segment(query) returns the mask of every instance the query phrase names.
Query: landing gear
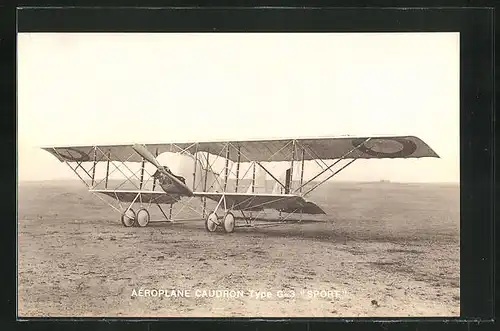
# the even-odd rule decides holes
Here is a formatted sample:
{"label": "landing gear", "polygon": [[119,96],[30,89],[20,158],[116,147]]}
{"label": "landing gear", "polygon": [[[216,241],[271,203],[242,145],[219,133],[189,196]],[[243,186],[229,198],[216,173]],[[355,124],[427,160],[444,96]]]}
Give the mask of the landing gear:
{"label": "landing gear", "polygon": [[235,220],[234,216],[231,212],[227,212],[225,216],[224,215],[223,225],[224,231],[227,233],[231,233],[234,231],[235,225]]}
{"label": "landing gear", "polygon": [[128,210],[124,212],[121,216],[121,221],[124,227],[146,227],[149,223],[150,219],[150,215],[147,209],[143,208],[139,209],[137,213],[131,208],[128,209]]}
{"label": "landing gear", "polygon": [[134,226],[139,227],[146,227],[148,224],[150,220],[150,215],[147,209],[142,208],[140,209],[139,209],[136,215],[134,222]]}
{"label": "landing gear", "polygon": [[205,221],[205,227],[208,232],[214,232],[216,231],[218,226],[222,225],[223,228],[226,233],[231,233],[234,231],[235,225],[235,218],[232,212],[226,212],[226,213],[221,222],[215,212],[211,212],[208,216]]}
{"label": "landing gear", "polygon": [[136,214],[132,208],[129,208],[126,212],[121,215],[121,220],[122,224],[126,227],[131,227],[133,226],[135,222]]}
{"label": "landing gear", "polygon": [[[235,228],[235,219],[234,215],[231,211],[231,209],[227,207],[224,194],[219,201],[214,211],[208,215],[205,221],[205,227],[208,232],[215,232],[218,226],[222,226],[226,233],[232,233]],[[225,212],[223,218],[219,219],[216,213],[220,206],[223,205],[223,209]]]}
{"label": "landing gear", "polygon": [[208,232],[215,232],[217,228],[218,224],[219,226],[218,218],[215,212],[213,212],[209,214],[205,221],[205,227]]}

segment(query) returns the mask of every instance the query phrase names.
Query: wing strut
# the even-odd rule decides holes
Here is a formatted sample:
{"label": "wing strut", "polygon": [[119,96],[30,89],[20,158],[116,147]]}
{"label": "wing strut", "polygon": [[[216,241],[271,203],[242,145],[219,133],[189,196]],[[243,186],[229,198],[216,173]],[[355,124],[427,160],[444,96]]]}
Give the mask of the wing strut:
{"label": "wing strut", "polygon": [[[153,183],[152,190],[154,191],[156,187],[156,179],[153,175]],[[155,159],[158,155],[158,148],[156,148],[155,155]]]}
{"label": "wing strut", "polygon": [[91,183],[92,187],[94,185],[96,169],[97,161],[97,152],[95,147],[94,148],[93,155],[93,159],[92,176]]}
{"label": "wing strut", "polygon": [[109,170],[109,164],[110,162],[109,157],[109,152],[110,154],[109,150],[107,153],[106,170],[105,185],[105,189],[109,188],[108,187]]}
{"label": "wing strut", "polygon": [[224,177],[224,187],[223,185],[224,191],[226,191],[228,179],[229,161],[230,153],[229,149],[229,145],[227,145],[226,148],[226,157],[224,171],[225,176]]}
{"label": "wing strut", "polygon": [[[205,174],[203,190],[205,193],[207,190],[207,184],[208,174],[210,166],[209,157],[210,154],[208,150],[206,153],[206,163]],[[206,198],[204,197],[202,198],[203,202],[203,206],[202,213],[203,218],[205,218],[206,210]]]}
{"label": "wing strut", "polygon": [[293,187],[293,170],[295,157],[296,151],[295,152],[296,147],[296,143],[294,139],[293,141],[292,154],[291,158],[290,167],[290,173],[289,178],[286,179],[286,184],[284,185],[288,187],[288,189],[285,188],[285,193],[288,194],[289,194]]}
{"label": "wing strut", "polygon": [[145,160],[143,157],[141,164],[140,182],[139,189],[141,190],[143,186],[144,175],[145,165]]}
{"label": "wing strut", "polygon": [[338,170],[336,171],[328,177],[313,187],[303,194],[303,196],[305,196],[318,187],[328,180],[333,177],[337,174],[355,161],[358,159],[352,159],[352,160]]}
{"label": "wing strut", "polygon": [[196,175],[198,159],[198,154],[197,152],[198,148],[198,144],[196,144],[196,150],[194,154],[194,164],[193,179],[192,191],[196,190]]}
{"label": "wing strut", "polygon": [[240,146],[238,146],[237,161],[236,175],[236,179],[235,192],[238,192],[239,179],[240,165],[241,153]]}
{"label": "wing strut", "polygon": [[[295,190],[295,192],[299,191],[300,190],[315,179],[317,178],[343,160],[347,157],[354,151],[367,142],[372,138],[367,138],[361,143],[357,145],[352,149],[346,153],[340,158],[331,165],[326,168],[300,186],[299,189]],[[330,176],[327,178],[329,179],[339,172],[338,170],[337,172],[335,172]],[[306,194],[313,190],[311,189],[306,193]],[[352,162],[347,163],[351,165]],[[324,181],[320,182],[324,184]],[[316,188],[317,186],[313,187]],[[341,168],[342,169],[346,167]]]}
{"label": "wing strut", "polygon": [[255,191],[255,172],[256,168],[255,166],[255,162],[253,162],[253,167],[252,182],[252,193],[256,192]]}
{"label": "wing strut", "polygon": [[[170,212],[170,218],[168,217],[161,207],[160,204],[156,203],[158,204],[156,204],[159,209],[165,218],[166,219],[170,221],[171,221],[171,209]],[[169,205],[172,206],[172,204]]]}
{"label": "wing strut", "polygon": [[256,163],[268,174],[279,184],[286,190],[287,190],[287,189],[286,185],[285,185],[278,180],[274,175],[259,162],[254,162]]}
{"label": "wing strut", "polygon": [[299,191],[302,192],[303,177],[304,173],[304,152],[305,154],[304,148],[302,148],[301,161],[301,167],[300,184]]}

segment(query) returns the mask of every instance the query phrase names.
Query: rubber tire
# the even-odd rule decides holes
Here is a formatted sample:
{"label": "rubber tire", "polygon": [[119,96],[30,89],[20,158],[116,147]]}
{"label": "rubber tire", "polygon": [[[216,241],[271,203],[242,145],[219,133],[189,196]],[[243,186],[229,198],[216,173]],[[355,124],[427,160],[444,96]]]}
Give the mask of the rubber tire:
{"label": "rubber tire", "polygon": [[[225,214],[223,222],[223,226],[224,230],[226,233],[230,233],[234,232],[235,226],[235,218],[233,213],[229,212]],[[228,218],[229,216],[232,220],[233,221],[229,221]]]}
{"label": "rubber tire", "polygon": [[[216,215],[215,216],[216,221],[218,218],[215,212],[212,212],[206,217],[205,222],[205,229],[209,232],[214,232],[216,231],[218,226],[217,223],[216,223],[209,219],[212,215]],[[209,225],[209,224],[213,224],[212,223],[216,225],[212,227],[214,228],[212,230]]]}
{"label": "rubber tire", "polygon": [[127,218],[132,220],[129,225],[126,223],[124,217],[125,219],[125,214],[124,212],[121,216],[121,222],[124,227],[130,227],[134,226],[135,221],[136,217],[136,213],[135,212],[131,207],[128,211],[133,213],[133,218],[127,217]]}
{"label": "rubber tire", "polygon": [[[143,208],[142,208],[138,210],[134,219],[134,226],[137,227],[146,227],[149,223],[150,219],[150,215],[147,209]],[[141,212],[145,212],[147,216],[147,220],[146,224],[141,225],[138,220],[139,216],[139,215]]]}

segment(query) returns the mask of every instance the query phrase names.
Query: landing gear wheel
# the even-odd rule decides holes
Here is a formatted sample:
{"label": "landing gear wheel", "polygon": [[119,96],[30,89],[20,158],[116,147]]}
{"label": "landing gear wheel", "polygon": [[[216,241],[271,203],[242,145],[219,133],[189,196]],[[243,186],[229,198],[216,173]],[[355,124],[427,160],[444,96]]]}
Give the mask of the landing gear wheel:
{"label": "landing gear wheel", "polygon": [[205,227],[208,232],[215,232],[217,228],[218,224],[217,225],[218,218],[215,212],[213,212],[209,214],[205,221]]}
{"label": "landing gear wheel", "polygon": [[146,227],[148,224],[150,220],[150,215],[147,209],[142,208],[138,210],[134,221],[134,226],[139,227]]}
{"label": "landing gear wheel", "polygon": [[230,212],[229,212],[224,216],[223,227],[226,233],[231,233],[234,231],[235,225],[235,220],[234,215]]}
{"label": "landing gear wheel", "polygon": [[132,208],[131,208],[121,215],[121,220],[122,224],[126,227],[132,227],[134,224],[136,216],[136,214]]}

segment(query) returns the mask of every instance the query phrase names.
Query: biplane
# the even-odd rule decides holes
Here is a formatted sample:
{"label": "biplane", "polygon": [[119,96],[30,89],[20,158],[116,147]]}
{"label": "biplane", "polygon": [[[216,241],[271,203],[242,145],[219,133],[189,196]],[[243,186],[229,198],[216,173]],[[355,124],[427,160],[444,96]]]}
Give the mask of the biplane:
{"label": "biplane", "polygon": [[[309,194],[359,159],[412,158],[439,157],[426,143],[414,136],[392,136],[388,137],[336,137],[328,138],[227,141],[108,145],[42,147],[60,161],[66,163],[88,188],[90,192],[108,204],[120,214],[122,224],[126,227],[146,227],[150,221],[150,208],[154,205],[158,207],[166,221],[174,222],[178,215],[172,217],[172,205],[181,204],[186,208],[196,213],[199,220],[204,220],[206,231],[213,232],[220,228],[229,234],[238,226],[254,226],[259,213],[269,208],[279,212],[278,222],[285,222],[288,216],[294,214],[316,215],[325,213],[321,207],[308,199]],[[171,164],[160,164],[159,159],[166,154],[180,155],[178,170],[171,170]],[[305,171],[306,164],[313,164],[314,174]],[[170,205],[170,215],[163,210],[162,206]],[[236,219],[246,221],[243,225],[236,225]],[[216,205],[208,210],[207,200]],[[192,203],[195,198],[197,205]]]}

